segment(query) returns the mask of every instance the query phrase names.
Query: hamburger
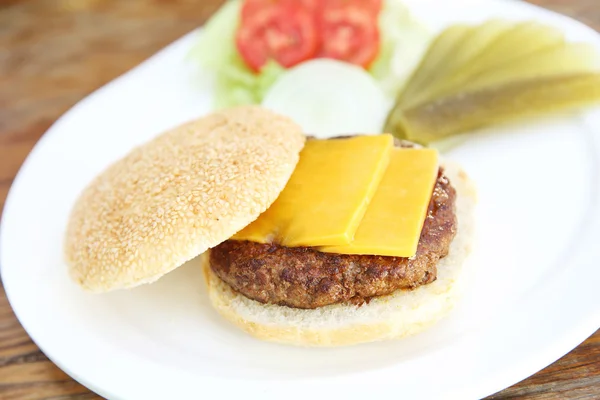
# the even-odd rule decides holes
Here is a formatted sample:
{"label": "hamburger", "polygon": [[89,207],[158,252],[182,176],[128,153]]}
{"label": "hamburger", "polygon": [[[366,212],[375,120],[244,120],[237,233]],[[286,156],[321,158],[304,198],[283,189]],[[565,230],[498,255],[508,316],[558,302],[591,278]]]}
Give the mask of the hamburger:
{"label": "hamburger", "polygon": [[[131,288],[154,281],[195,257],[203,269],[210,302],[223,317],[258,339],[305,346],[338,346],[409,336],[430,327],[450,311],[460,295],[462,268],[470,249],[475,191],[466,174],[456,165],[431,161],[432,152],[417,154],[418,146],[379,135],[318,140],[306,137],[299,126],[291,120],[257,106],[245,106],[216,112],[168,131],[136,149],[107,168],[85,188],[75,204],[66,228],[64,251],[70,277],[85,290],[100,292]],[[428,169],[426,174],[399,176],[398,171],[412,171],[408,154]],[[401,204],[412,211],[401,214],[394,196],[414,189],[415,195]],[[380,218],[405,225],[400,235]]]}

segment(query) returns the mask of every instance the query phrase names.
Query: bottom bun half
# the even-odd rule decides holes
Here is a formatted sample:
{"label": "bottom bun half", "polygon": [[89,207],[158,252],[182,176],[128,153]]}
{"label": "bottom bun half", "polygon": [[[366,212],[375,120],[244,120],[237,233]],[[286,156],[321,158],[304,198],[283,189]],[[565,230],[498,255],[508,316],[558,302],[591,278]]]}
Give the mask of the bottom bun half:
{"label": "bottom bun half", "polygon": [[461,295],[464,275],[463,267],[470,251],[474,232],[474,211],[476,200],[476,189],[466,174],[457,165],[445,164],[445,173],[456,190],[456,209],[458,224],[457,233],[450,247],[449,254],[438,263],[437,280],[413,290],[399,290],[389,295],[374,298],[367,304],[360,306],[348,304],[338,304],[312,309],[296,309],[283,306],[262,304],[236,292],[213,273],[209,265],[209,252],[203,255],[202,264],[210,300],[214,308],[225,318],[247,333],[261,340],[301,346],[342,346],[382,340],[398,339],[421,332],[437,322],[452,310]]}

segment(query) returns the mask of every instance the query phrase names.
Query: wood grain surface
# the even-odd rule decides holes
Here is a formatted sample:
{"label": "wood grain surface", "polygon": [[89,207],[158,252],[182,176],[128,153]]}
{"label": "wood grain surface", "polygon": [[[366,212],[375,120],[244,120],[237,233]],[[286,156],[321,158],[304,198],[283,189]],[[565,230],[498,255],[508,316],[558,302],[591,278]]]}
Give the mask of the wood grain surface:
{"label": "wood grain surface", "polygon": [[[223,0],[0,0],[0,210],[15,175],[26,156],[38,139],[55,120],[78,101],[96,89],[134,66],[169,43],[203,23],[216,9]],[[93,399],[100,398],[74,381],[50,362],[31,341],[14,316],[2,288],[0,286],[0,399]],[[518,399],[600,399],[600,330],[573,351],[550,366],[518,384],[490,397],[495,400]],[[600,30],[600,0],[530,0],[530,2],[572,16]]]}

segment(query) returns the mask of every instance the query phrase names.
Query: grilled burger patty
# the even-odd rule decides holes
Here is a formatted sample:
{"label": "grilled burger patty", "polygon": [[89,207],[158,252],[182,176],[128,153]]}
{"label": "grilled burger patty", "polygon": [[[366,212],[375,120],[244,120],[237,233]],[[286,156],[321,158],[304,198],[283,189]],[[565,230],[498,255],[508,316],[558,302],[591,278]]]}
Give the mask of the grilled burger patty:
{"label": "grilled burger patty", "polygon": [[422,231],[416,255],[410,258],[364,255],[351,255],[324,253],[312,248],[302,247],[291,248],[275,244],[262,244],[246,241],[227,240],[210,251],[210,265],[215,274],[237,291],[247,297],[263,303],[274,304],[298,308],[310,309],[343,302],[361,304],[373,297],[389,294],[399,289],[412,289],[436,280],[438,260],[447,255],[450,244],[456,233],[455,191],[440,168]]}

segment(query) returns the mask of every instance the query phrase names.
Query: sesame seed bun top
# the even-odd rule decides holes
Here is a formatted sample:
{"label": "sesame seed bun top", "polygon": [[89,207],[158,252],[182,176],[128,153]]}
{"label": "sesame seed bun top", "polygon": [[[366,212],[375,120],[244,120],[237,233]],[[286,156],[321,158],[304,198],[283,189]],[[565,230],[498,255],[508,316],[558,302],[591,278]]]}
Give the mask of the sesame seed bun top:
{"label": "sesame seed bun top", "polygon": [[214,113],[171,130],[133,151],[103,172],[83,192],[72,210],[65,237],[65,255],[71,277],[84,288],[92,291],[103,292],[152,282],[189,260],[224,241],[253,221],[273,203],[288,181],[298,161],[305,139],[300,127],[289,119],[255,106],[247,106]]}

